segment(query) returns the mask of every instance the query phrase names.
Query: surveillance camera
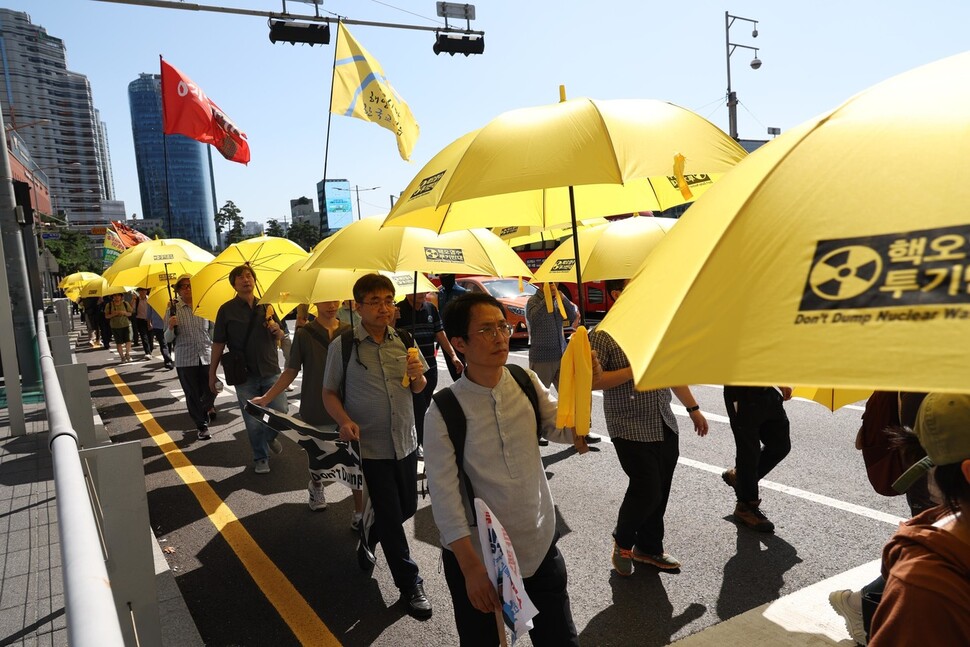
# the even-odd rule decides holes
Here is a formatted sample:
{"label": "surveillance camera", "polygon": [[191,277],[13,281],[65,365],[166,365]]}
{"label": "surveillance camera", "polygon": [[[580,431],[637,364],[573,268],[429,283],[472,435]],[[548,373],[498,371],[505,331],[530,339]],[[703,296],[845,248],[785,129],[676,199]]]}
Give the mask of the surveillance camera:
{"label": "surveillance camera", "polygon": [[758,32],[757,28],[754,28],[752,32],[752,36],[753,38],[757,38],[758,36]]}
{"label": "surveillance camera", "polygon": [[762,64],[762,62],[759,58],[755,57],[750,63],[751,68],[756,70],[760,68]]}

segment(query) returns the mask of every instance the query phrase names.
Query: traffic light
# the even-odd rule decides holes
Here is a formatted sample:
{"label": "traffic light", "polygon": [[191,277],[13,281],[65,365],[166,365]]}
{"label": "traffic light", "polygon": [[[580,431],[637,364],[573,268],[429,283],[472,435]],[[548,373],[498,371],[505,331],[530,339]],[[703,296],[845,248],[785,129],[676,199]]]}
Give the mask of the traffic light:
{"label": "traffic light", "polygon": [[269,20],[270,29],[269,38],[272,43],[287,42],[291,44],[304,43],[311,45],[317,44],[326,45],[330,43],[330,29],[328,23],[305,23],[277,20]]}
{"label": "traffic light", "polygon": [[464,54],[466,57],[472,54],[483,54],[484,50],[484,36],[471,34],[443,33],[438,33],[433,49],[434,53],[437,55],[443,52],[453,55],[457,53]]}

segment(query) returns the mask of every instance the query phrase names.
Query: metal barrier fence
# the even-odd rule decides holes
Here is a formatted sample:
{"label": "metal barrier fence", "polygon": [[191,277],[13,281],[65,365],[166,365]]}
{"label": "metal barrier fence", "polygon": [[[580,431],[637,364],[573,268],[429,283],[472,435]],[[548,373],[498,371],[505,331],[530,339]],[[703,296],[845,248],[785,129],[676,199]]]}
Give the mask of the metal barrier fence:
{"label": "metal barrier fence", "polygon": [[75,647],[120,647],[125,644],[105,563],[101,540],[88,492],[79,454],[78,436],[73,427],[59,381],[47,337],[43,311],[37,313],[37,338],[50,434],[49,443],[52,456],[64,585],[64,595],[69,644]]}

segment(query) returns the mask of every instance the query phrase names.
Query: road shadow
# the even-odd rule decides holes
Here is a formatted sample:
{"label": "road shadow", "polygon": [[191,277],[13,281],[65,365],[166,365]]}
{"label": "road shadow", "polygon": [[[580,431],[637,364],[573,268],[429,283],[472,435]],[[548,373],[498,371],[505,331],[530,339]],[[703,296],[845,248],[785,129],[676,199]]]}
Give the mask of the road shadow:
{"label": "road shadow", "polygon": [[784,573],[803,560],[798,557],[796,548],[775,534],[758,532],[738,525],[737,534],[736,552],[725,564],[721,588],[716,607],[717,618],[725,620],[759,606],[777,599],[784,584]]}
{"label": "road shadow", "polygon": [[[655,568],[638,564],[633,576],[623,577],[611,572],[609,581],[612,591],[612,604],[593,617],[580,634],[580,644],[602,647],[624,647],[628,645],[630,636],[637,636],[636,645],[643,647],[669,645],[672,636],[685,626],[703,616],[708,608],[698,603],[692,603],[676,615],[663,584],[662,576]],[[575,610],[578,601],[573,599],[572,604]]]}

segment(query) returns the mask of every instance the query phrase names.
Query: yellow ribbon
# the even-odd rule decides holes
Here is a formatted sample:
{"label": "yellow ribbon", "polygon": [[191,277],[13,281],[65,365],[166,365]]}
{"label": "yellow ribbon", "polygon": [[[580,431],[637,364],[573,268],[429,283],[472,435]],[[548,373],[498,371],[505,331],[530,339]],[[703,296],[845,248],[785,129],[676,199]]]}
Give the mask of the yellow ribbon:
{"label": "yellow ribbon", "polygon": [[687,184],[684,173],[686,157],[679,153],[674,156],[674,164],[673,168],[676,181],[679,189],[683,197],[688,200],[692,198],[693,196],[691,191]]}
{"label": "yellow ribbon", "polygon": [[592,359],[588,333],[585,326],[579,326],[571,338],[561,361],[559,389],[559,404],[557,412],[556,428],[573,428],[576,436],[586,436],[589,432],[591,421],[592,391]]}

